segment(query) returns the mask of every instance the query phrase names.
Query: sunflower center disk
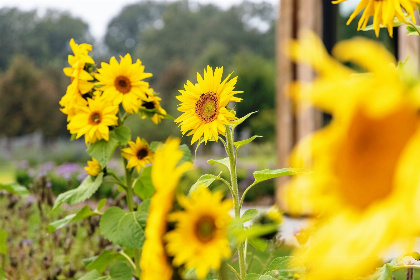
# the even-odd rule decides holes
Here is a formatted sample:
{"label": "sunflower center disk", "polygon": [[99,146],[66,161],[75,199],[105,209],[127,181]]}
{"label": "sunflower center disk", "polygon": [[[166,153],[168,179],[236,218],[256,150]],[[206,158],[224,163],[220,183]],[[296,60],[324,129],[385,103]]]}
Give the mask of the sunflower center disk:
{"label": "sunflower center disk", "polygon": [[205,216],[206,217],[201,217],[198,221],[195,228],[195,232],[197,237],[200,241],[205,243],[210,241],[214,238],[215,234],[216,228],[215,222],[213,218]]}
{"label": "sunflower center disk", "polygon": [[218,98],[216,94],[212,92],[206,92],[208,93],[201,94],[201,95],[195,106],[195,112],[200,119],[206,123],[211,122],[217,118],[219,112],[218,103]]}
{"label": "sunflower center disk", "polygon": [[95,125],[99,124],[101,121],[101,115],[99,113],[95,112],[91,114],[90,119],[90,124]]}
{"label": "sunflower center disk", "polygon": [[137,156],[139,160],[140,160],[147,156],[148,154],[148,153],[147,149],[142,149],[138,151]]}
{"label": "sunflower center disk", "polygon": [[125,76],[119,76],[115,79],[114,84],[115,88],[120,92],[124,94],[129,93],[131,89],[131,81]]}

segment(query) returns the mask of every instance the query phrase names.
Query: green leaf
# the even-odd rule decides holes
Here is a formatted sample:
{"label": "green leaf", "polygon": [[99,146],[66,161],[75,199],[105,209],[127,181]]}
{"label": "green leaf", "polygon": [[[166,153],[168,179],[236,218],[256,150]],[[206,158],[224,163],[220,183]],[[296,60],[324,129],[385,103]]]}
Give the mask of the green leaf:
{"label": "green leaf", "polygon": [[93,158],[94,158],[98,161],[102,168],[106,167],[107,164],[111,158],[114,151],[118,145],[119,141],[115,131],[111,131],[109,135],[109,141],[107,141],[103,139],[94,143],[90,143],[87,149],[87,153]]}
{"label": "green leaf", "polygon": [[9,182],[11,183],[0,183],[0,190],[4,190],[10,193],[18,195],[22,197],[25,197],[29,195],[29,192],[27,188],[18,184],[19,183],[13,182]]}
{"label": "green leaf", "polygon": [[68,215],[62,219],[53,222],[48,225],[48,232],[51,233],[65,226],[69,223],[71,222],[80,221],[94,215],[96,215],[96,213],[91,210],[89,206],[86,205],[80,210],[77,213]]}
{"label": "green leaf", "polygon": [[276,271],[276,274],[282,276],[286,277],[291,274],[297,273],[302,275],[305,271],[305,267],[303,265],[297,264],[296,265],[296,260],[294,257],[290,256],[284,256],[282,257],[278,257],[273,260],[269,265],[267,269],[267,271]]}
{"label": "green leaf", "polygon": [[269,224],[265,225],[259,224],[255,224],[248,228],[246,228],[236,227],[232,229],[232,233],[235,237],[238,242],[243,242],[248,239],[252,239],[268,234],[275,232],[278,230],[278,225],[274,224]]}
{"label": "green leaf", "polygon": [[127,212],[118,207],[111,207],[105,212],[101,218],[100,223],[100,229],[102,234],[108,239],[113,242],[125,247],[137,249],[141,248],[143,244],[145,239],[144,232],[145,224],[146,226],[147,214],[143,211],[131,212]]}
{"label": "green leaf", "polygon": [[152,181],[151,176],[151,172],[152,166],[146,166],[148,167],[144,168],[135,185],[134,186],[134,190],[135,194],[139,196],[142,200],[145,200],[149,198],[154,194],[155,190]]}
{"label": "green leaf", "polygon": [[254,273],[250,273],[246,275],[244,279],[245,280],[259,280],[259,277],[262,276],[262,275]]}
{"label": "green leaf", "polygon": [[255,111],[253,112],[252,112],[241,118],[235,120],[229,125],[233,128],[234,128],[243,122],[253,114],[258,112],[259,111]]}
{"label": "green leaf", "polygon": [[189,191],[189,194],[187,195],[191,195],[192,192],[199,188],[199,187],[205,185],[203,186],[207,187],[212,184],[215,180],[219,179],[220,177],[221,171],[218,176],[216,176],[212,174],[206,174],[201,176],[197,181],[197,182],[192,185]]}
{"label": "green leaf", "polygon": [[97,208],[95,209],[100,210],[106,205],[107,199],[108,198],[104,198],[102,199],[98,202],[97,207]]}
{"label": "green leaf", "polygon": [[259,171],[255,171],[253,174],[255,179],[254,183],[258,183],[267,180],[283,176],[294,175],[309,173],[309,171],[305,169],[289,168],[285,168],[281,169],[271,170],[267,169]]}
{"label": "green leaf", "polygon": [[271,277],[273,276],[267,275],[263,275],[259,277],[258,280],[276,280],[276,278]]}
{"label": "green leaf", "polygon": [[118,262],[114,264],[113,264],[110,269],[110,274],[111,280],[131,280],[132,278],[132,272],[130,266],[125,262]]}
{"label": "green leaf", "polygon": [[185,162],[189,162],[192,161],[192,156],[190,148],[185,144],[183,144],[179,146],[179,149],[183,151],[184,153],[183,157],[180,160],[178,164],[179,165]]}
{"label": "green leaf", "polygon": [[105,271],[109,264],[117,260],[124,260],[125,258],[118,252],[106,250],[105,250],[91,262],[87,265],[87,269],[90,270],[95,270],[99,272],[99,273],[103,273]]}
{"label": "green leaf", "polygon": [[241,217],[241,223],[244,223],[249,221],[256,217],[258,214],[258,210],[253,208],[246,210]]}
{"label": "green leaf", "polygon": [[251,142],[255,139],[259,137],[263,137],[261,136],[255,135],[250,138],[245,140],[234,142],[234,144],[236,148],[237,149],[238,149],[243,146]]}
{"label": "green leaf", "polygon": [[116,140],[122,145],[125,146],[131,138],[131,129],[125,126],[119,126],[115,128],[113,132],[114,132]]}
{"label": "green leaf", "polygon": [[0,254],[7,255],[7,240],[8,234],[7,232],[0,229]]}
{"label": "green leaf", "polygon": [[214,160],[212,159],[208,160],[208,163],[212,165],[216,164],[217,163],[222,165],[228,168],[230,172],[230,165],[229,158],[227,157],[225,158],[224,158],[220,160]]}
{"label": "green leaf", "polygon": [[267,246],[267,241],[263,239],[259,238],[251,238],[253,239],[248,239],[248,243],[254,247],[256,249],[262,252],[264,252]]}
{"label": "green leaf", "polygon": [[75,204],[84,201],[92,196],[98,189],[102,183],[103,177],[104,174],[102,172],[95,177],[90,176],[86,177],[79,187],[60,194],[57,198],[54,204],[52,211],[56,209],[63,203],[71,204]]}
{"label": "green leaf", "polygon": [[142,212],[146,214],[148,213],[150,205],[150,199],[147,199],[143,201],[140,205],[137,211],[140,212]]}
{"label": "green leaf", "polygon": [[3,268],[0,268],[0,280],[7,280],[7,279],[4,272]]}
{"label": "green leaf", "polygon": [[92,280],[107,279],[107,277],[102,277],[96,270],[92,270],[94,271],[91,271],[80,278],[77,280]]}

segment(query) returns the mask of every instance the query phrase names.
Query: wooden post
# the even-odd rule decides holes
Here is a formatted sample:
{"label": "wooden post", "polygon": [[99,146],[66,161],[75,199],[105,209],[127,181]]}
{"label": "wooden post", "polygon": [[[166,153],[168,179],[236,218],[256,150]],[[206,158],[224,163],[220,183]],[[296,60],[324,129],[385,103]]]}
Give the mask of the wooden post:
{"label": "wooden post", "polygon": [[[322,118],[321,114],[312,108],[305,110],[300,110],[302,105],[298,104],[294,105],[288,97],[287,87],[293,80],[307,81],[311,81],[314,74],[310,68],[292,63],[288,57],[283,52],[283,48],[290,40],[299,38],[304,30],[310,30],[322,37],[322,20],[323,0],[281,0],[279,6],[280,10],[276,34],[276,68],[277,72],[276,113],[276,143],[278,162],[278,168],[289,167],[288,156],[295,144],[305,136],[319,128],[321,124]],[[287,178],[281,177],[276,182],[276,186],[277,190],[282,186]]]}

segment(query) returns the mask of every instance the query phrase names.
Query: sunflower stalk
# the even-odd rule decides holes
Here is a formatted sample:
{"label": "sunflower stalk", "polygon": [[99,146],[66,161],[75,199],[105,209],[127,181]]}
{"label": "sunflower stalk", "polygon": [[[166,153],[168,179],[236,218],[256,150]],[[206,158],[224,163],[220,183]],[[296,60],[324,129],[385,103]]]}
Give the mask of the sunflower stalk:
{"label": "sunflower stalk", "polygon": [[[130,170],[126,167],[128,162],[127,158],[122,157],[125,171],[126,183],[126,199],[128,208],[130,212],[134,212],[135,208],[134,203],[134,198],[132,176],[132,171]],[[134,256],[135,272],[136,276],[140,279],[140,269],[139,265],[141,254],[140,250],[138,249],[134,249]]]}
{"label": "sunflower stalk", "polygon": [[[235,218],[240,218],[240,209],[241,207],[239,199],[239,191],[237,179],[236,168],[236,154],[234,146],[233,135],[233,130],[230,126],[226,126],[226,139],[227,147],[226,151],[228,155],[229,159],[230,167],[230,174],[231,180],[232,194],[234,203],[235,213]],[[237,249],[238,254],[240,275],[240,279],[245,279],[246,271],[246,262],[244,248],[244,242],[239,242]]]}

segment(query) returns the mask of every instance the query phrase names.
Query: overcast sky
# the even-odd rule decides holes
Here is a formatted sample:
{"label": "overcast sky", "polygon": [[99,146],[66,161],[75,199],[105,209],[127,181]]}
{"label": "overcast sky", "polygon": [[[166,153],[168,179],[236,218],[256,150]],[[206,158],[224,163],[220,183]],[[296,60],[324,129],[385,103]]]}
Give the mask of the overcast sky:
{"label": "overcast sky", "polygon": [[[36,9],[41,12],[49,8],[55,8],[55,9],[68,11],[75,16],[79,17],[89,24],[92,35],[99,39],[105,34],[108,22],[121,11],[124,6],[134,3],[139,2],[139,0],[0,0],[0,8],[9,7],[17,7],[23,10],[31,10]],[[226,8],[234,4],[240,3],[242,0],[195,0],[196,2],[203,3],[213,3],[222,7]],[[278,0],[265,0],[274,4],[278,5]],[[252,0],[255,2],[262,2],[262,0]]]}

